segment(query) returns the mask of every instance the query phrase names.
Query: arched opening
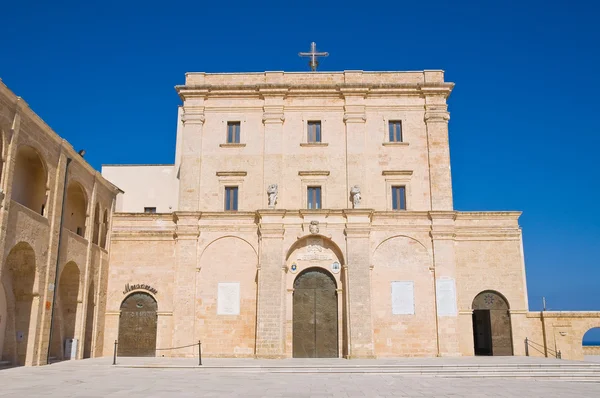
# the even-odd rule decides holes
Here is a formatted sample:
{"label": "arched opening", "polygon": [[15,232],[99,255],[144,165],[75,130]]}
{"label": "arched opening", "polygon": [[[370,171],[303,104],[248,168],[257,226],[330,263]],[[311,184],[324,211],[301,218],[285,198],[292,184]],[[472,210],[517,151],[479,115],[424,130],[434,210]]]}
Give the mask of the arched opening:
{"label": "arched opening", "polygon": [[338,357],[338,302],[336,281],[328,272],[320,268],[308,268],[299,275],[294,282],[293,303],[293,358],[333,358]]}
{"label": "arched opening", "polygon": [[474,347],[475,355],[502,356],[508,356],[513,355],[512,332],[510,315],[508,302],[500,293],[493,291],[483,291],[474,298],[472,306],[473,312],[472,317],[473,325]]}
{"label": "arched opening", "polygon": [[3,283],[0,280],[0,359],[3,358],[4,339],[5,335],[7,321],[8,319],[7,304],[6,295]]}
{"label": "arched opening", "polygon": [[57,312],[55,312],[55,318],[53,334],[53,344],[50,356],[65,359],[77,359],[78,341],[75,339],[79,305],[80,273],[79,267],[73,262],[69,262],[64,267],[60,275],[58,289],[58,300],[56,304]]}
{"label": "arched opening", "polygon": [[596,327],[588,330],[584,335],[582,339],[583,351],[584,359],[587,361],[596,362],[600,362],[600,327]]}
{"label": "arched opening", "polygon": [[84,190],[80,184],[75,182],[69,184],[67,191],[67,201],[65,209],[65,227],[80,236],[85,236],[85,230],[87,207],[87,197]]}
{"label": "arched opening", "polygon": [[35,149],[25,146],[18,149],[12,185],[12,199],[24,206],[25,206],[39,214],[45,215],[46,193],[47,172],[41,158]]}
{"label": "arched opening", "polygon": [[108,211],[109,210],[105,209],[103,217],[102,230],[101,235],[100,246],[105,249],[106,249],[107,237],[109,223],[108,218]]}
{"label": "arched opening", "polygon": [[3,275],[3,280],[7,301],[7,325],[4,336],[3,359],[7,360],[16,365],[32,364],[33,362],[37,313],[39,297],[35,286],[36,280],[36,271],[35,252],[29,244],[22,242],[12,248],[7,257],[6,264]]}
{"label": "arched opening", "polygon": [[99,244],[100,232],[101,219],[100,218],[100,208],[99,203],[96,203],[95,207],[94,216],[94,226],[93,230],[92,243],[96,244],[97,245]]}
{"label": "arched opening", "polygon": [[93,333],[94,323],[95,301],[95,293],[94,284],[93,281],[90,285],[88,292],[87,304],[86,317],[85,334],[84,341],[84,349],[83,358],[91,358]]}
{"label": "arched opening", "polygon": [[[4,134],[1,129],[0,132],[0,189],[2,186],[3,181],[4,183],[4,177],[3,175],[5,159],[4,156]],[[2,339],[0,339],[0,346],[2,343]],[[1,347],[0,349],[0,354],[1,352]]]}
{"label": "arched opening", "polygon": [[155,356],[156,348],[157,326],[157,302],[151,295],[143,292],[134,292],[125,298],[122,303],[120,309],[120,316],[118,338],[118,356],[144,357],[150,357]]}

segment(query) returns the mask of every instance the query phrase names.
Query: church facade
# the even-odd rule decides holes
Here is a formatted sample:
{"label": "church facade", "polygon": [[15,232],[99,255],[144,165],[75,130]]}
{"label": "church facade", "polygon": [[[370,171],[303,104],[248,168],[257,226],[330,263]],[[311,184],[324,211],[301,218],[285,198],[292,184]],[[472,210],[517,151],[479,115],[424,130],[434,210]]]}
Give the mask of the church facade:
{"label": "church facade", "polygon": [[274,72],[227,74],[187,73],[184,85],[175,87],[184,104],[178,110],[175,163],[164,165],[104,165],[101,175],[86,162],[84,156],[47,126],[24,102],[0,82],[0,365],[42,365],[54,361],[112,355],[117,341],[119,356],[196,356],[199,340],[204,356],[273,358],[310,357],[374,358],[415,356],[528,355],[583,359],[582,338],[587,329],[600,326],[599,312],[529,312],[519,212],[460,212],[453,209],[448,136],[448,99],[454,84],[445,81],[443,71],[393,72],[346,71],[301,73]]}
{"label": "church facade", "polygon": [[[124,190],[113,219],[104,354],[109,356],[114,339],[128,345],[149,344],[143,347],[120,347],[123,353],[153,352],[155,348],[177,347],[202,341],[203,353],[208,356],[286,358],[285,357],[393,357],[393,356],[524,355],[523,342],[535,321],[529,318],[519,212],[458,212],[453,209],[447,120],[450,120],[446,102],[454,84],[445,81],[443,71],[187,74],[185,84],[176,87],[184,105],[179,109],[176,164],[155,166],[103,166],[103,175]],[[130,305],[126,287],[136,283],[151,286],[155,293],[140,288],[139,304],[153,309],[154,322],[147,338],[125,343],[130,321],[123,322]],[[168,351],[166,355],[193,355],[194,348]]]}

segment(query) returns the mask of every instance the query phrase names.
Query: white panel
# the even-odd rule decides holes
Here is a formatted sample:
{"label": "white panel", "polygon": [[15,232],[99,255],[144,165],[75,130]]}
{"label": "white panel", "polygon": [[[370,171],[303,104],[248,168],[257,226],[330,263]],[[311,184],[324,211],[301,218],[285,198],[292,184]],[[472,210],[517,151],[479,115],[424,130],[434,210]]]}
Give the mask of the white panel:
{"label": "white panel", "polygon": [[218,283],[218,292],[217,315],[239,315],[240,311],[240,284],[237,282],[233,283]]}
{"label": "white panel", "polygon": [[456,316],[457,314],[456,292],[455,283],[454,279],[450,278],[437,278],[436,288],[437,310],[438,316]]}
{"label": "white panel", "polygon": [[414,308],[414,281],[395,281],[391,283],[392,307],[392,314],[397,315],[411,315],[415,313]]}

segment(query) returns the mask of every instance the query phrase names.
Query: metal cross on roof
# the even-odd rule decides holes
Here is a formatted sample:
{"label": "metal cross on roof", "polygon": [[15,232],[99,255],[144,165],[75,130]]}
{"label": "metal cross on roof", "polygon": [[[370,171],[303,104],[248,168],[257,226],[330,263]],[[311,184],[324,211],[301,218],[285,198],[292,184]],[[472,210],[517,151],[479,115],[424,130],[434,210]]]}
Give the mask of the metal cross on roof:
{"label": "metal cross on roof", "polygon": [[316,43],[312,41],[311,46],[311,51],[309,52],[300,52],[297,54],[301,57],[310,57],[309,64],[311,71],[316,71],[317,68],[319,63],[317,59],[317,57],[326,57],[330,54],[327,52],[317,52],[316,47]]}

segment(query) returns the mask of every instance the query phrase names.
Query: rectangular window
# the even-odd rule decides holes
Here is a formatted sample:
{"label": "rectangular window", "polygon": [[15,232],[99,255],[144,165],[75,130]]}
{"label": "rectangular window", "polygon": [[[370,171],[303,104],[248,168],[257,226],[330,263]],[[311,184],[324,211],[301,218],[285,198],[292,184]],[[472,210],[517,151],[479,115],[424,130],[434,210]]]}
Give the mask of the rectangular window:
{"label": "rectangular window", "polygon": [[156,213],[156,207],[144,207],[144,213]]}
{"label": "rectangular window", "polygon": [[310,209],[321,209],[321,187],[308,187],[307,190],[307,208]]}
{"label": "rectangular window", "polygon": [[321,141],[321,122],[319,121],[308,121],[308,134],[307,141],[310,143],[320,143]]}
{"label": "rectangular window", "polygon": [[228,211],[237,211],[238,209],[238,187],[236,186],[234,187],[225,187],[225,210]]}
{"label": "rectangular window", "polygon": [[81,227],[77,227],[76,230],[76,234],[80,236],[83,236],[83,231]]}
{"label": "rectangular window", "polygon": [[240,143],[240,133],[241,123],[239,122],[228,122],[227,125],[227,143]]}
{"label": "rectangular window", "polygon": [[401,121],[389,121],[389,141],[392,142],[403,142],[402,139],[402,125]]}
{"label": "rectangular window", "polygon": [[393,186],[392,189],[392,206],[393,210],[406,210],[406,191],[405,186]]}

